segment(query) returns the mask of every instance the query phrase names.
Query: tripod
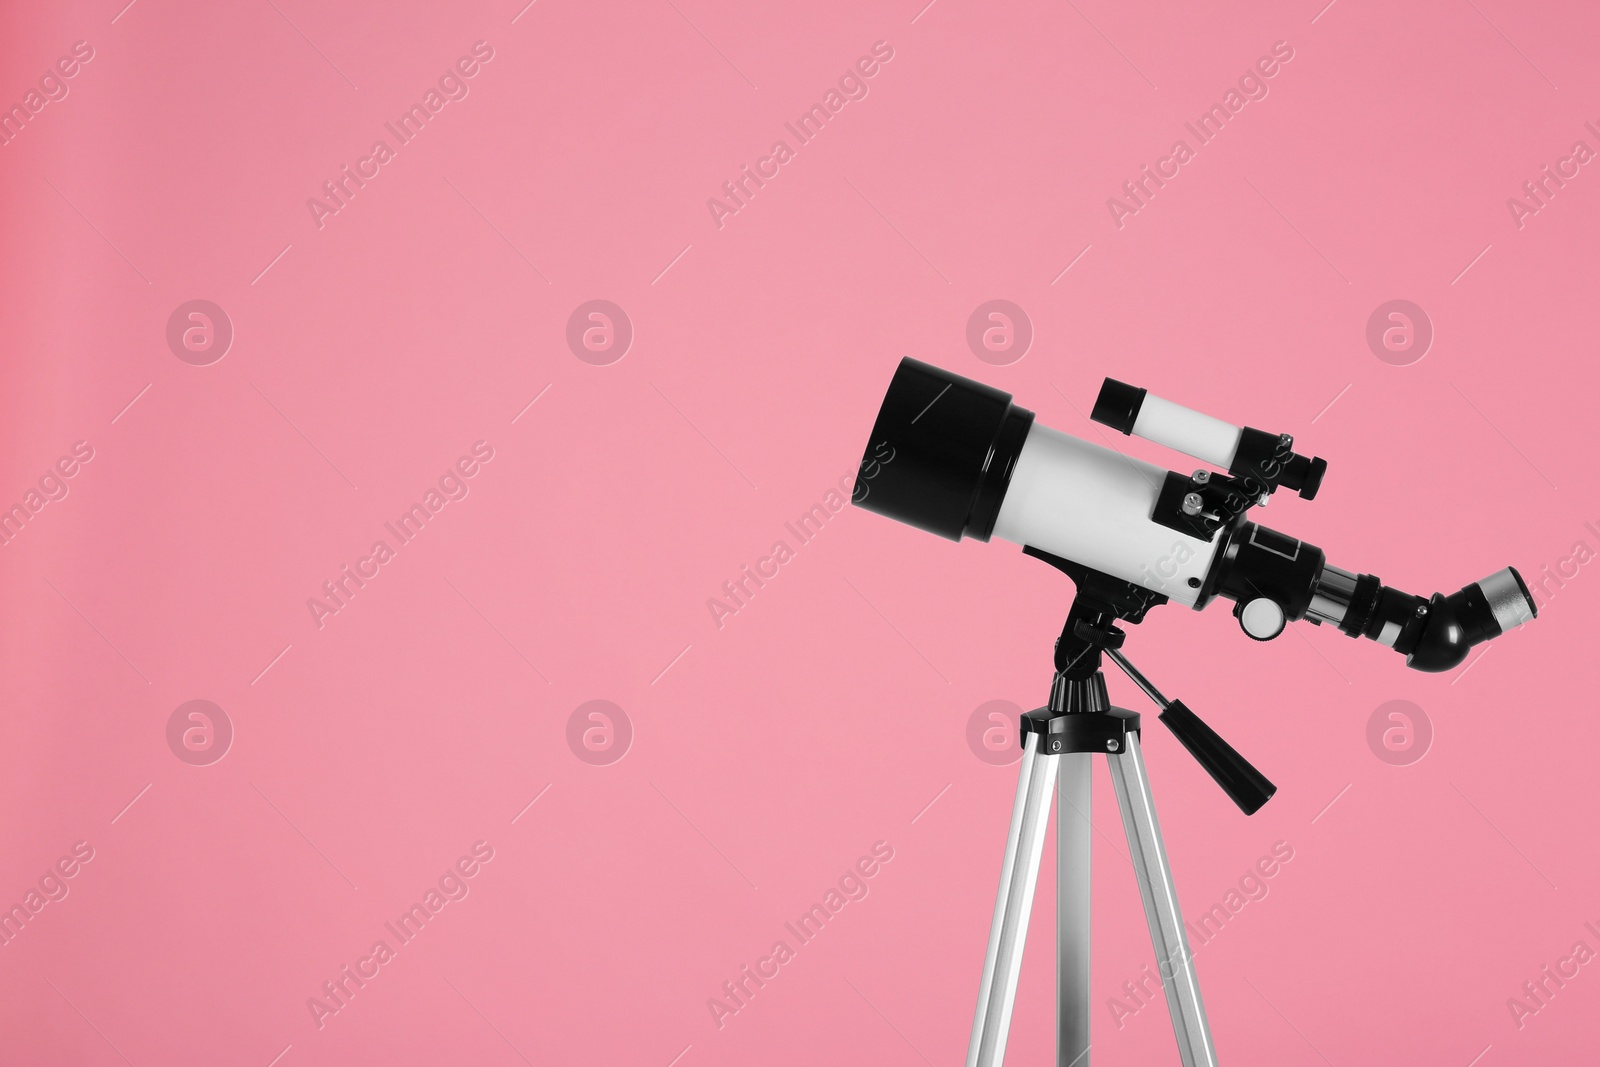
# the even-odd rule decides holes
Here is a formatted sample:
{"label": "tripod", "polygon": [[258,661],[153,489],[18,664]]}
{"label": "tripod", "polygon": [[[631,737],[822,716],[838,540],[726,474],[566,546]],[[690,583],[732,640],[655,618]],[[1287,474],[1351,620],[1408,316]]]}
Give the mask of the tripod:
{"label": "tripod", "polygon": [[1057,1067],[1089,1067],[1091,755],[1104,752],[1111,773],[1183,1067],[1216,1067],[1215,1052],[1142,757],[1139,714],[1110,706],[1100,663],[1103,652],[1163,709],[1160,718],[1247,815],[1260,808],[1277,788],[1179,701],[1167,701],[1119,651],[1125,636],[1116,621],[1140,622],[1146,610],[1168,598],[1030,547],[1026,551],[1070,574],[1079,590],[1054,653],[1056,669],[1048,706],[1022,716],[1022,762],[967,1059],[968,1067],[999,1067],[1003,1060],[1048,820],[1052,789],[1059,793],[1057,959]]}

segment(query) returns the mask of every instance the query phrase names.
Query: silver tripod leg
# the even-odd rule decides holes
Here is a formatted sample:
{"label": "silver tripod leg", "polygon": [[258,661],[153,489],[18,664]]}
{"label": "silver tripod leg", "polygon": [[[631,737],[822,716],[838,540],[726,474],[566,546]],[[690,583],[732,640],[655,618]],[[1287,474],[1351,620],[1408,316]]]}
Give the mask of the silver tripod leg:
{"label": "silver tripod leg", "polygon": [[999,1067],[1003,1060],[1048,821],[1051,797],[1062,757],[1039,752],[1040,734],[1030,733],[1026,738],[1012,820],[1009,831],[967,1059],[967,1067]]}
{"label": "silver tripod leg", "polygon": [[1216,1067],[1215,1053],[1172,876],[1166,856],[1137,734],[1129,734],[1124,752],[1107,756],[1121,812],[1179,1051],[1184,1067]]}
{"label": "silver tripod leg", "polygon": [[1057,1067],[1089,1067],[1090,1025],[1091,836],[1092,756],[1088,753],[1068,753],[1058,757],[1061,763],[1059,776],[1057,940]]}

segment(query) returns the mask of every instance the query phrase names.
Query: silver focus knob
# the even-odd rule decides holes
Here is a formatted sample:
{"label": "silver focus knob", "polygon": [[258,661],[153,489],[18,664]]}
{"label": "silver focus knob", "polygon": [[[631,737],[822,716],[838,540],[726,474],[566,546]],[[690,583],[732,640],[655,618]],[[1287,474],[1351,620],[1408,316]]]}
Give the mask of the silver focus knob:
{"label": "silver focus knob", "polygon": [[1240,605],[1235,614],[1246,635],[1258,641],[1265,641],[1273,639],[1283,632],[1287,621],[1284,611],[1278,603],[1266,597],[1258,597]]}

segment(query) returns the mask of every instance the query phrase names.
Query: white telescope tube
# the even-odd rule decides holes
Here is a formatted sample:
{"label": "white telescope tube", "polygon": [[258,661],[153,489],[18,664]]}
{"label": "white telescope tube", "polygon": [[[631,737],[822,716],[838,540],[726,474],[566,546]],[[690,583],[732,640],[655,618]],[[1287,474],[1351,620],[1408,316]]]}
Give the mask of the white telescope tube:
{"label": "white telescope tube", "polygon": [[1219,544],[1196,539],[1150,520],[1167,471],[1034,422],[1015,464],[993,531],[996,536],[1019,545],[1034,547],[1168,596],[1173,601],[1193,608]]}

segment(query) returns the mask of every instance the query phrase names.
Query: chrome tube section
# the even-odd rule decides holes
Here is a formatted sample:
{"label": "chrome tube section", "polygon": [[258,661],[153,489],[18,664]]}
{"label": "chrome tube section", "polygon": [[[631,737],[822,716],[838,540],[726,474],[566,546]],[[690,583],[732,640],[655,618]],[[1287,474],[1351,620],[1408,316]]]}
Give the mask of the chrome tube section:
{"label": "chrome tube section", "polygon": [[1059,808],[1057,852],[1058,882],[1057,927],[1057,1067],[1089,1067],[1090,1025],[1091,875],[1091,804],[1092,754],[1070,753],[1057,757],[1061,765],[1058,784]]}
{"label": "chrome tube section", "polygon": [[1026,738],[1011,826],[1009,831],[967,1059],[967,1067],[998,1067],[1003,1062],[1024,948],[1060,757],[1039,752],[1040,734],[1031,732]]}
{"label": "chrome tube section", "polygon": [[1343,623],[1353,598],[1358,577],[1340,568],[1324,563],[1318,575],[1312,598],[1305,616],[1315,622],[1326,622],[1337,626]]}
{"label": "chrome tube section", "polygon": [[1123,820],[1179,1052],[1184,1067],[1216,1067],[1216,1057],[1172,876],[1163,843],[1137,734],[1130,734],[1125,751],[1107,756]]}
{"label": "chrome tube section", "polygon": [[1138,669],[1117,650],[1108,648],[1103,651],[1146,695],[1164,711],[1171,704]]}

